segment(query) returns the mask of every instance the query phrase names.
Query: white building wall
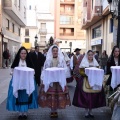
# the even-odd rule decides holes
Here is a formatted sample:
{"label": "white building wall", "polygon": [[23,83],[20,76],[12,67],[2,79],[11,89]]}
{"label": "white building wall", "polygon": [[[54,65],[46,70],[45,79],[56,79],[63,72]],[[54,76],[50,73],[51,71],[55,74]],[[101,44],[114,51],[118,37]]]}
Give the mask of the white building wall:
{"label": "white building wall", "polygon": [[37,21],[36,10],[36,6],[37,2],[36,4],[37,0],[27,0],[27,7],[26,14],[27,18],[26,16],[27,20],[27,25],[25,26],[37,26]]}
{"label": "white building wall", "polygon": [[[26,12],[27,18],[27,24],[26,29],[29,29],[29,36],[25,36],[25,28],[22,29],[22,40],[23,44],[25,42],[25,38],[29,38],[30,42],[32,45],[33,48],[34,46],[35,37],[37,34],[38,39],[38,43],[40,46],[41,49],[41,44],[43,44],[48,41],[51,36],[54,38],[54,17],[52,13],[51,12],[51,11],[53,12],[54,7],[52,6],[53,7],[52,10],[51,9],[51,1],[49,0],[27,0],[27,14]],[[40,40],[41,36],[40,31],[41,27],[41,23],[46,23],[47,34],[42,35],[42,36],[46,36],[46,40],[44,42]],[[55,0],[51,0],[53,1]]]}
{"label": "white building wall", "polygon": [[[37,29],[35,28],[30,28],[29,31],[29,36],[25,36],[25,28],[22,28],[22,34],[21,32],[22,36],[21,40],[22,38],[22,43],[25,43],[25,38],[29,38],[30,42],[32,45],[31,47],[33,48],[34,46],[35,38],[37,31]],[[26,29],[28,29],[27,27]]]}
{"label": "white building wall", "polygon": [[[73,53],[76,48],[80,48],[81,49],[81,53],[85,52],[86,48],[86,40],[63,40],[62,38],[61,42],[62,40],[62,43],[59,43],[59,47],[62,49],[63,53],[64,51],[67,52],[69,51],[70,53],[70,47],[71,49],[71,53],[72,51]],[[70,46],[70,42],[72,42],[72,47],[71,47]],[[60,41],[61,40],[59,40],[59,41]]]}
{"label": "white building wall", "polygon": [[[26,1],[22,0],[20,2],[20,7],[19,9],[18,0],[16,0],[17,2],[16,6],[13,0],[8,2],[9,1],[2,0],[3,4],[2,2],[2,23],[1,27],[3,35],[4,35],[3,40],[3,52],[7,47],[9,50],[11,58],[11,62],[13,62],[16,52],[17,52],[21,45],[21,23],[24,27],[26,23],[26,16],[24,14],[26,7]],[[9,29],[6,28],[8,23],[7,22],[7,18],[9,21]],[[8,6],[9,9],[5,10],[5,6],[6,7]],[[14,24],[14,31],[13,33],[13,28],[12,24]],[[20,33],[19,35],[19,31],[20,29]],[[20,21],[17,21],[18,20]]]}
{"label": "white building wall", "polygon": [[51,36],[54,38],[54,21],[49,21],[51,22],[46,22],[46,26],[47,32],[46,40],[48,41]]}

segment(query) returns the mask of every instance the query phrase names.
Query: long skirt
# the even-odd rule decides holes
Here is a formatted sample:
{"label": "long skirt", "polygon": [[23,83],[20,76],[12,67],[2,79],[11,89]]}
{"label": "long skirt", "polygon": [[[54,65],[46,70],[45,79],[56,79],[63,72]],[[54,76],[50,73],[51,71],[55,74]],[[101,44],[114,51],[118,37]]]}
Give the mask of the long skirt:
{"label": "long skirt", "polygon": [[77,80],[77,84],[74,95],[73,102],[72,104],[77,107],[86,108],[90,109],[102,107],[106,105],[105,95],[104,92],[103,88],[102,91],[98,93],[87,93],[83,91],[83,83],[84,77],[80,77],[78,81]]}
{"label": "long skirt", "polygon": [[18,93],[18,98],[16,99],[13,94],[12,80],[11,79],[9,86],[8,93],[7,102],[6,109],[10,111],[13,111],[26,112],[29,110],[27,109],[37,109],[38,107],[38,103],[37,88],[36,83],[34,83],[35,85],[35,89],[33,93],[32,93],[30,97],[26,94],[26,90],[19,90]]}
{"label": "long skirt", "polygon": [[39,93],[39,105],[44,108],[45,107],[47,107],[53,109],[65,109],[66,106],[70,106],[71,105],[70,98],[68,90],[68,89],[66,86],[64,93],[61,87],[57,81],[55,84],[54,82],[52,88],[51,85],[46,93],[44,91],[44,85],[41,85],[41,87]]}

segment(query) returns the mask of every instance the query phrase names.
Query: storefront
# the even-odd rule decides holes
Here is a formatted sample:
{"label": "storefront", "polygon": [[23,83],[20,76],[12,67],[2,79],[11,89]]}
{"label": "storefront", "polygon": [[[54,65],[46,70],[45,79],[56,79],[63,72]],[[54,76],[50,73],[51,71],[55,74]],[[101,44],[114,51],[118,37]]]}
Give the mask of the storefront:
{"label": "storefront", "polygon": [[97,39],[99,40],[91,40],[91,46],[93,51],[97,51],[97,52],[100,56],[102,52],[102,41],[104,40],[100,39]]}

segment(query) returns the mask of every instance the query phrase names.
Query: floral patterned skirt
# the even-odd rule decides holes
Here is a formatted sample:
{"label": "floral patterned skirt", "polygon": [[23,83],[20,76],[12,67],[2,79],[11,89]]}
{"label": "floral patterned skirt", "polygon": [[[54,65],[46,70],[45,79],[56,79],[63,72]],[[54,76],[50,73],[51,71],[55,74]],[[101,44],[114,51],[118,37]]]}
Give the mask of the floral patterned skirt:
{"label": "floral patterned skirt", "polygon": [[58,82],[55,83],[54,82],[52,87],[50,86],[47,92],[44,92],[44,85],[41,85],[40,88],[38,102],[40,107],[44,107],[42,108],[47,107],[53,109],[65,109],[66,106],[70,106],[71,105],[70,98],[68,90],[68,89],[66,86],[64,93],[63,91],[61,86],[60,86]]}

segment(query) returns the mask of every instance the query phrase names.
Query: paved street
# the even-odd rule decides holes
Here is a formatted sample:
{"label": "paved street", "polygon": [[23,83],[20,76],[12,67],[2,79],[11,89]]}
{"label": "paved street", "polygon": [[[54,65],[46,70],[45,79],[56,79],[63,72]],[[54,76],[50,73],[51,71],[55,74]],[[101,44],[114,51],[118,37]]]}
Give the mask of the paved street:
{"label": "paved street", "polygon": [[[19,113],[12,112],[8,112],[6,109],[6,101],[8,86],[11,76],[9,75],[10,71],[9,69],[0,69],[0,120],[17,120],[18,114]],[[71,106],[64,110],[60,110],[58,111],[59,115],[58,119],[54,119],[57,120],[87,120],[84,117],[84,109],[77,108],[73,106]],[[49,117],[50,110],[45,108],[45,109],[40,108],[36,110],[30,110],[29,113],[28,120],[52,120]],[[93,112],[95,116],[94,120],[110,120],[111,116],[110,109],[105,107],[106,108],[97,109],[96,108]],[[71,97],[71,102],[72,100],[74,91],[75,87],[74,88],[75,84],[76,83],[73,83],[69,84],[70,93]],[[90,119],[88,120],[92,120],[94,119]]]}

